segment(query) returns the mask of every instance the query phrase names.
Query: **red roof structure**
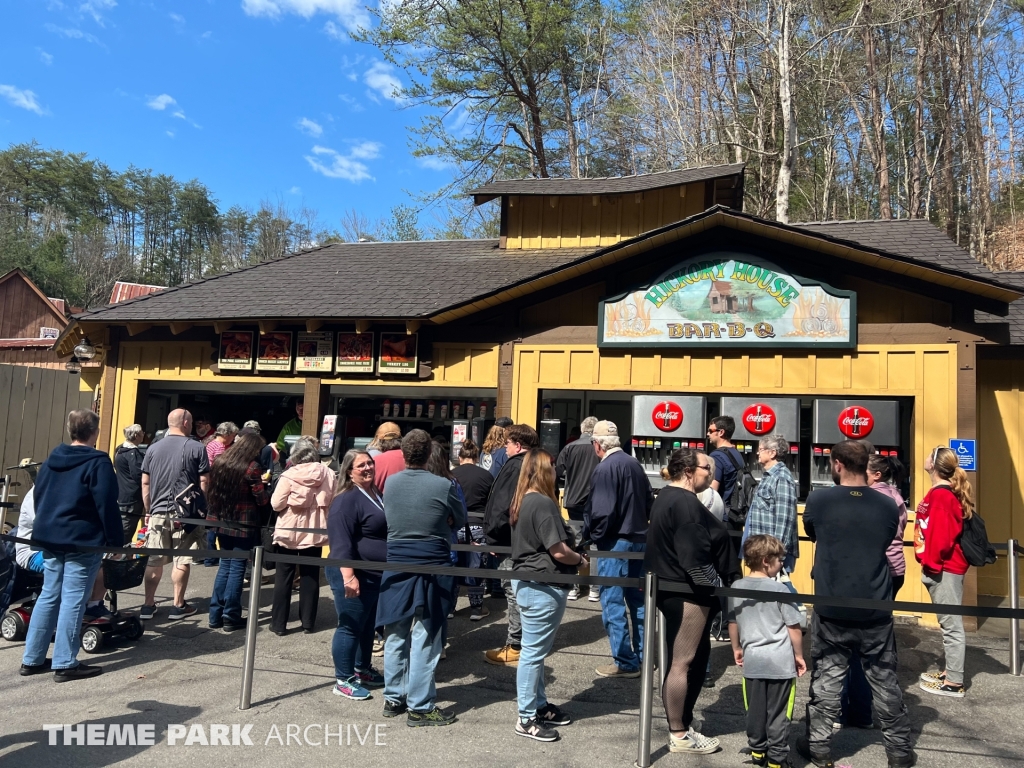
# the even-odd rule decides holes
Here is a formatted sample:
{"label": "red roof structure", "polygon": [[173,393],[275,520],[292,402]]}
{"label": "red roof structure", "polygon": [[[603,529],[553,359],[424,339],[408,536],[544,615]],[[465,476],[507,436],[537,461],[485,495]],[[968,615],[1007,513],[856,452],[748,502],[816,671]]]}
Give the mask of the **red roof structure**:
{"label": "red roof structure", "polygon": [[163,286],[148,285],[117,281],[114,285],[109,304],[115,304],[126,301],[163,290],[167,287]]}

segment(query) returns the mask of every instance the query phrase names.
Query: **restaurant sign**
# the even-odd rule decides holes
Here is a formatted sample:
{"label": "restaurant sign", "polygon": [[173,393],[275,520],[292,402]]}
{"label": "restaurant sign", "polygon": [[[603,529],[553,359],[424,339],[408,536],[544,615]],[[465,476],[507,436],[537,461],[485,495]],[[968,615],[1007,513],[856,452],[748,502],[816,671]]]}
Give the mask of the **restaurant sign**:
{"label": "restaurant sign", "polygon": [[653,347],[732,346],[780,347],[785,346],[852,347],[856,345],[856,294],[787,274],[768,261],[747,254],[715,252],[692,259],[668,271],[653,284],[601,302],[598,346],[628,348]]}

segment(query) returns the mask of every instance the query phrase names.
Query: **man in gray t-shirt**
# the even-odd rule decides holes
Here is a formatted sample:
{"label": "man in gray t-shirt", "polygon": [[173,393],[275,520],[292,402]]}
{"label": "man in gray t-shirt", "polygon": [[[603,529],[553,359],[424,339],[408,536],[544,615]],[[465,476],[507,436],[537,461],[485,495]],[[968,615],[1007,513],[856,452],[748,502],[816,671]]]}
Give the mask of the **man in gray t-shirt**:
{"label": "man in gray t-shirt", "polygon": [[[145,547],[188,550],[197,548],[204,535],[204,528],[196,527],[190,532],[175,527],[172,519],[175,513],[176,497],[191,484],[206,493],[210,469],[207,453],[202,443],[190,437],[193,429],[192,415],[184,409],[177,409],[168,414],[168,429],[165,437],[148,449],[142,465],[142,498],[146,513],[147,536]],[[175,556],[172,574],[174,606],[168,615],[169,619],[180,619],[194,614],[197,610],[184,602],[192,557]],[[155,614],[155,594],[163,573],[163,566],[173,558],[164,556],[150,556],[144,587],[145,599],[140,615],[141,619],[151,619]]]}

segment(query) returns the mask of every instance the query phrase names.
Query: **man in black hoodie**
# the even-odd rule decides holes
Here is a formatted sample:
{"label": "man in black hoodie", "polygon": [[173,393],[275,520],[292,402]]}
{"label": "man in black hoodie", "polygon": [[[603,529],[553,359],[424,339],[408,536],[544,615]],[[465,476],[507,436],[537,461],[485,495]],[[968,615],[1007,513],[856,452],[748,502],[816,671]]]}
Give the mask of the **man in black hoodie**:
{"label": "man in black hoodie", "polygon": [[[484,532],[489,544],[505,547],[511,547],[510,507],[517,487],[524,454],[539,444],[538,433],[529,425],[515,424],[506,429],[505,447],[508,458],[501,468],[491,488],[484,514]],[[517,666],[520,654],[522,633],[519,610],[509,579],[502,582],[508,604],[508,623],[507,642],[503,648],[485,651],[485,661],[498,666]],[[498,570],[512,571],[511,554],[501,554]]]}
{"label": "man in black hoodie", "polygon": [[145,446],[141,445],[145,438],[145,432],[140,425],[134,424],[124,428],[125,441],[115,450],[113,464],[117,476],[119,491],[118,503],[122,520],[125,546],[129,546],[141,520],[145,513],[141,489],[143,460],[145,455]]}
{"label": "man in black hoodie", "polygon": [[[117,481],[109,455],[95,449],[99,426],[99,417],[89,410],[74,410],[68,416],[67,427],[72,443],[57,446],[40,468],[34,490],[36,514],[32,534],[33,548],[43,550],[44,586],[34,608],[26,640],[21,675],[31,675],[53,670],[56,683],[90,677],[102,673],[101,667],[77,663],[80,644],[80,630],[89,592],[101,564],[101,554],[75,551],[79,545],[98,547],[120,547],[123,542],[122,522],[119,514]],[[52,662],[45,656],[55,628],[55,644]]]}

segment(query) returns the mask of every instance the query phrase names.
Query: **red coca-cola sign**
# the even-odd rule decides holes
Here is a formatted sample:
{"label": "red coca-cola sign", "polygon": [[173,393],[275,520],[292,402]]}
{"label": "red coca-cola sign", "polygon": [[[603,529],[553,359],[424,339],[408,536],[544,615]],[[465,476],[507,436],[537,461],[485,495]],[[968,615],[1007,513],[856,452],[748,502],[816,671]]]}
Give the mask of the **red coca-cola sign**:
{"label": "red coca-cola sign", "polygon": [[670,401],[662,401],[655,406],[652,413],[652,420],[655,427],[661,431],[666,432],[674,432],[680,428],[684,420],[683,409],[677,403]]}
{"label": "red coca-cola sign", "polygon": [[773,409],[767,405],[762,403],[754,403],[745,410],[742,415],[742,426],[750,433],[759,436],[769,434],[774,430],[777,422],[777,418]]}
{"label": "red coca-cola sign", "polygon": [[870,411],[863,406],[856,405],[845,408],[838,416],[838,428],[843,435],[854,440],[866,438],[874,428],[874,418]]}

